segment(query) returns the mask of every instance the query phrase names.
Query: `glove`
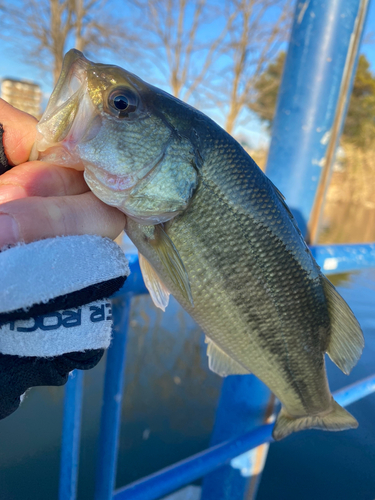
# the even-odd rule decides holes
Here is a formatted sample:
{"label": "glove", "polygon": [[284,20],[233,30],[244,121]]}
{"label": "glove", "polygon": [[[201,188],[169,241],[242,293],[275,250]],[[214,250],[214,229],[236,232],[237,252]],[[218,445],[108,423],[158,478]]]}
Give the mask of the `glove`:
{"label": "glove", "polygon": [[[0,253],[0,419],[9,415],[17,409],[26,390],[30,387],[44,385],[62,385],[66,383],[69,372],[75,369],[89,369],[94,367],[100,360],[111,341],[112,323],[110,296],[122,287],[129,273],[128,263],[121,248],[110,239],[91,235],[52,238],[4,249]],[[4,173],[9,167],[2,146],[2,129],[0,125],[0,173]]]}
{"label": "glove", "polygon": [[98,363],[110,343],[112,327],[111,304],[107,298],[122,287],[129,272],[128,263],[121,248],[110,239],[85,235],[52,238],[10,248],[2,251],[0,257],[0,418],[7,416],[18,407],[21,395],[30,387],[40,385],[62,385],[67,381],[68,373],[74,369],[90,369]]}
{"label": "glove", "polygon": [[87,370],[92,368],[99,362],[103,355],[104,349],[90,350],[82,352],[75,352],[51,358],[25,357],[20,357],[12,355],[5,355],[0,353],[0,419],[3,419],[15,411],[19,406],[27,389],[36,386],[60,386],[67,382],[69,372],[75,369]]}

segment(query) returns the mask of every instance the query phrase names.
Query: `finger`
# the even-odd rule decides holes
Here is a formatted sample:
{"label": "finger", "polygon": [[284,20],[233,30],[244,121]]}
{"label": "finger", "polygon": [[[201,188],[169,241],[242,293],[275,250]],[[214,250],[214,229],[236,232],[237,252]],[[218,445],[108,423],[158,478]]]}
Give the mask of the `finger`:
{"label": "finger", "polygon": [[80,195],[64,197],[34,197],[15,200],[0,206],[0,248],[20,242],[29,242],[45,238],[67,235],[94,234],[115,239],[125,226],[125,215],[114,207],[110,207],[101,202],[91,191]]}
{"label": "finger", "polygon": [[11,165],[17,165],[27,161],[29,157],[31,149],[36,137],[36,127],[37,121],[34,117],[15,108],[0,98],[0,123],[3,123],[4,131],[3,141],[5,153]]}
{"label": "finger", "polygon": [[58,166],[45,162],[34,161],[21,164],[0,176],[0,203],[4,203],[10,201],[31,196],[68,196],[81,194],[89,190],[89,189],[83,177],[83,173],[79,171]]}

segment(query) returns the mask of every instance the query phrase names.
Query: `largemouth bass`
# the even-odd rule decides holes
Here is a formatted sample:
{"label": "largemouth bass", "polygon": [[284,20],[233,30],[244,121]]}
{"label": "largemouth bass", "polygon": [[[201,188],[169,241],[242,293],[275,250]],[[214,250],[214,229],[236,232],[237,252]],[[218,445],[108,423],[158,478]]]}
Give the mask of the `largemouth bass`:
{"label": "largemouth bass", "polygon": [[330,393],[325,368],[325,352],[344,373],[349,373],[360,357],[364,344],[361,329],[351,310],[320,270],[310,252],[282,195],[237,142],[214,122],[202,113],[119,67],[90,62],[78,50],[71,50],[65,57],[61,75],[38,127],[38,136],[31,158],[50,158],[61,164],[82,166],[88,186],[105,203],[117,207],[127,215],[126,232],[139,250],[141,267],[146,284],[156,305],[164,310],[171,292],[207,334],[209,367],[221,376],[253,373],[268,386],[283,404],[272,433],[277,440],[297,430],[312,428],[340,430],[358,427],[357,421],[334,401]]}

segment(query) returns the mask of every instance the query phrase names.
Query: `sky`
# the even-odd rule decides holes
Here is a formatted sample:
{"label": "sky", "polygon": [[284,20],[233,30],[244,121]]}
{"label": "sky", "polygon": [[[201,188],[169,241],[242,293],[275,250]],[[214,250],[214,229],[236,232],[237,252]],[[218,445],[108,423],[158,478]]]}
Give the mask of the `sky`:
{"label": "sky", "polygon": [[[14,50],[9,50],[4,41],[0,40],[1,53],[0,66],[0,78],[9,77],[17,79],[25,79],[37,83],[41,86],[46,102],[52,90],[52,82],[50,76],[42,75],[40,69],[26,63],[26,61],[22,61],[22,54],[18,57],[14,54]],[[371,69],[375,74],[375,0],[371,0],[364,32],[364,38],[367,38],[372,31],[374,43],[362,44],[361,52],[365,54],[371,65]],[[246,135],[246,131],[252,133],[253,142],[255,147],[264,146],[267,141],[265,128],[254,116],[247,125],[246,130],[242,127],[237,127],[237,134],[242,135]],[[116,59],[112,57],[101,58],[100,62],[109,63],[116,63]],[[126,69],[137,72],[128,65]],[[149,77],[150,83],[153,83]],[[217,117],[211,116],[215,119]]]}
{"label": "sky", "polygon": [[375,0],[370,0],[370,4],[366,22],[364,33],[364,37],[372,35],[372,39],[374,40],[374,43],[370,44],[362,44],[361,51],[365,54],[371,65],[371,69],[374,74],[375,72],[375,4]]}

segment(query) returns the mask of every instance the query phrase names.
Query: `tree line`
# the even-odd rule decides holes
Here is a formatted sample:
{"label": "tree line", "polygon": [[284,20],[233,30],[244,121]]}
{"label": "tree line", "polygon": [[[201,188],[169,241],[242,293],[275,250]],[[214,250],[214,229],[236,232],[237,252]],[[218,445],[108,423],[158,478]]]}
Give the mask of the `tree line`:
{"label": "tree line", "polygon": [[242,115],[248,110],[247,102],[256,99],[255,83],[271,60],[287,40],[292,16],[291,0],[68,0],[0,0],[0,19],[2,26],[0,35],[14,51],[22,54],[23,60],[51,73],[54,83],[60,74],[64,53],[73,46],[82,51],[89,57],[99,61],[101,54],[110,55],[112,60],[131,62],[133,67],[139,67],[139,77],[152,75],[151,81],[163,87],[174,95],[203,109],[216,110],[222,125],[232,134]]}
{"label": "tree line", "polygon": [[[220,122],[229,133],[233,133],[236,126],[249,119],[248,113],[254,113],[271,128],[285,57],[284,49],[289,36],[294,4],[291,0],[54,0],[0,0],[0,20],[2,24],[1,38],[28,62],[50,73],[55,83],[60,73],[64,53],[73,46],[98,61],[101,54],[110,55],[113,60],[129,61],[139,69],[140,76],[152,74],[151,80],[176,96],[206,111],[216,112]],[[375,143],[375,79],[363,54],[359,61],[343,137],[361,147]]]}
{"label": "tree line", "polygon": [[[353,88],[350,100],[342,137],[343,142],[362,148],[370,148],[375,146],[375,76],[370,69],[370,64],[365,55],[362,53],[359,57],[358,64],[353,84]],[[281,80],[286,53],[282,50],[273,61],[269,62],[266,69],[260,76],[255,85],[257,95],[257,99],[255,103],[251,104],[251,108],[267,126],[271,129],[277,101],[277,95]]]}

